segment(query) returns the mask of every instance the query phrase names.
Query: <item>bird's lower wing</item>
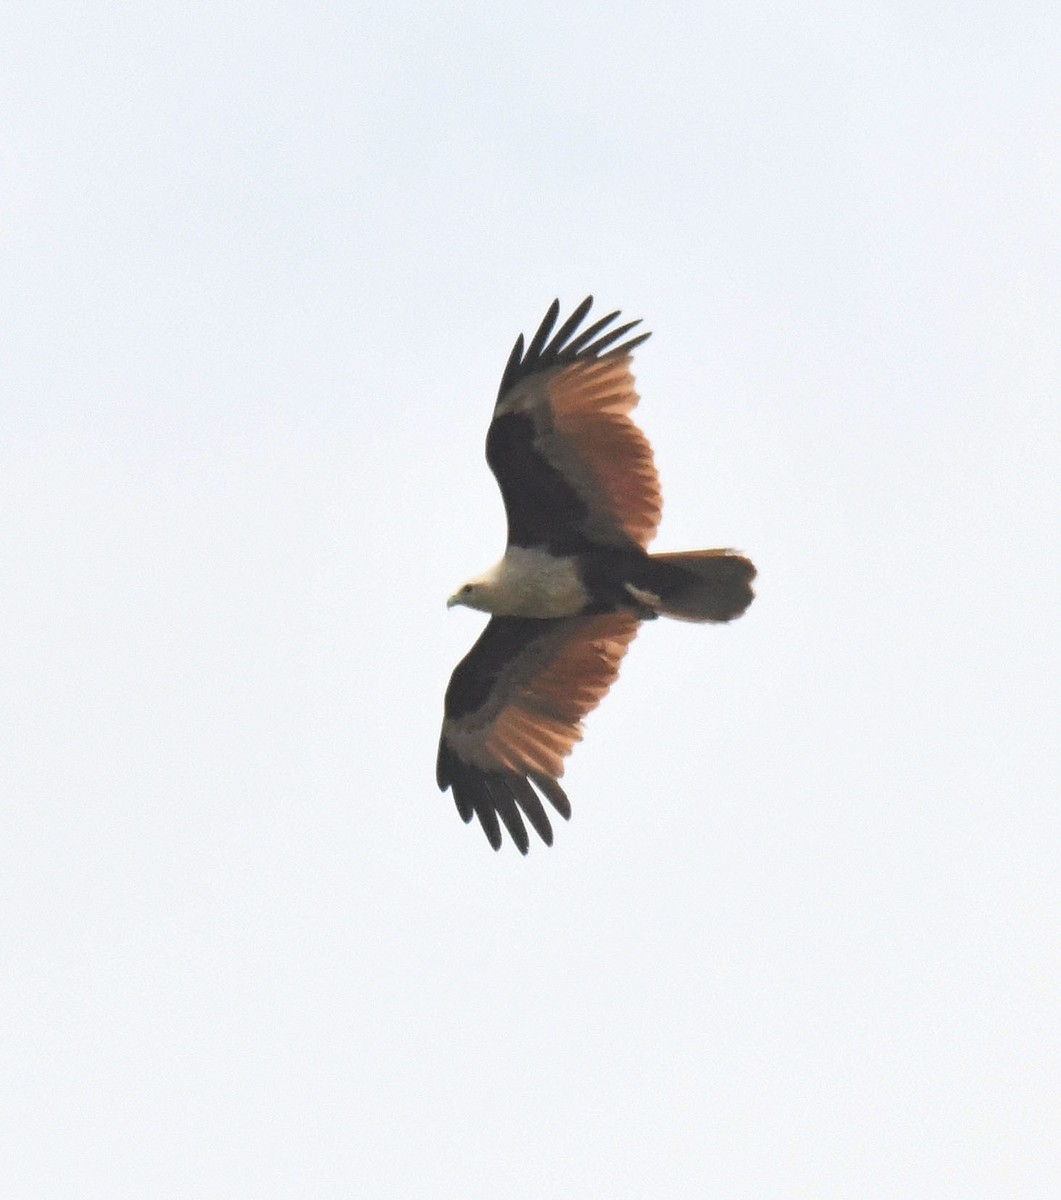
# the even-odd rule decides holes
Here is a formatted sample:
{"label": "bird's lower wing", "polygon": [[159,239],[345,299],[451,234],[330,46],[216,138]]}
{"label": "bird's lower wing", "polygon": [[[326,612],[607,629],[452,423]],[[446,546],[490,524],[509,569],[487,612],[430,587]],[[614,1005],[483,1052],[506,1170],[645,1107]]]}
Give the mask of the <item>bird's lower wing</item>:
{"label": "bird's lower wing", "polygon": [[493,846],[500,846],[499,816],[524,854],[529,844],[521,812],[547,844],[552,840],[551,827],[535,788],[566,818],[570,815],[570,803],[557,781],[563,772],[563,760],[582,736],[582,719],[600,702],[618,673],[619,664],[638,628],[639,620],[627,611],[552,620],[494,617],[454,673],[447,690],[437,772],[440,789],[452,788],[460,815],[467,822],[476,814]]}

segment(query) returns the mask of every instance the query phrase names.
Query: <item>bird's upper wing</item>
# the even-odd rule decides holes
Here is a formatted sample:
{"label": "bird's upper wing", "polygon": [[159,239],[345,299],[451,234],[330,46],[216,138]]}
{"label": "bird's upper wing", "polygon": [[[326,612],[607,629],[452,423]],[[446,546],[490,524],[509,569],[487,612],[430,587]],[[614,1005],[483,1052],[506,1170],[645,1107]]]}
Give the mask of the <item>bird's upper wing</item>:
{"label": "bird's upper wing", "polygon": [[560,305],[555,300],[528,346],[520,335],[505,368],[487,440],[487,459],[499,482],[507,514],[510,545],[544,545],[558,553],[573,552],[594,545],[647,545],[657,529],[661,511],[660,489],[650,444],[628,415],[639,400],[630,367],[632,350],[650,335],[646,333],[621,341],[637,320],[609,329],[620,313],[614,312],[577,332],[593,301],[588,296],[553,335]]}
{"label": "bird's upper wing", "polygon": [[529,844],[524,815],[546,844],[552,844],[552,830],[535,786],[566,820],[571,806],[557,780],[563,771],[563,760],[582,735],[581,721],[600,701],[616,677],[621,660],[637,631],[638,621],[631,613],[621,612],[550,620],[494,617],[454,672],[447,691],[436,775],[440,789],[452,788],[458,810],[465,823],[475,814],[494,849],[501,845],[500,818],[520,850],[526,854]]}

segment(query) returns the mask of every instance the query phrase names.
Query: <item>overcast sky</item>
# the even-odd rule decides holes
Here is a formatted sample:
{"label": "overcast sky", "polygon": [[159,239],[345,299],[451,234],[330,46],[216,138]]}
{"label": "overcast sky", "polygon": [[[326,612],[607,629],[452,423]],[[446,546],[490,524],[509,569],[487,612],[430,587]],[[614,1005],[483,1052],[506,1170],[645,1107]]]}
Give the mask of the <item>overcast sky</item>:
{"label": "overcast sky", "polygon": [[[887,1200],[1056,1196],[1061,1170],[1061,696],[1058,623],[1061,442],[1061,14],[1055,2],[499,4],[38,3],[0,17],[0,407],[0,934],[0,1170],[7,1194],[21,1198],[542,1197]],[[484,622],[444,598],[503,551],[504,519],[482,444],[501,369],[517,333],[534,329],[554,295],[569,309],[589,292],[655,331],[634,364],[666,497],[659,549],[735,545],[759,564],[758,600],[728,628],[658,622],[643,630],[564,776],[575,811],[550,848],[493,851],[434,787],[434,758],[445,682]]]}

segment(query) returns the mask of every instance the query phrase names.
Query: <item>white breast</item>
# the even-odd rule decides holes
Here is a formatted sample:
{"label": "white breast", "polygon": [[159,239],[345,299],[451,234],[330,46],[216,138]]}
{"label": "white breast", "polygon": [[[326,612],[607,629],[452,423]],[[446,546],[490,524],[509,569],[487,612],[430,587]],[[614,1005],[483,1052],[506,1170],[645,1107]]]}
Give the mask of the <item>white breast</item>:
{"label": "white breast", "polygon": [[509,547],[504,557],[488,575],[491,611],[497,615],[549,618],[577,615],[583,611],[590,597],[581,582],[575,557],[556,557],[541,549],[533,548]]}

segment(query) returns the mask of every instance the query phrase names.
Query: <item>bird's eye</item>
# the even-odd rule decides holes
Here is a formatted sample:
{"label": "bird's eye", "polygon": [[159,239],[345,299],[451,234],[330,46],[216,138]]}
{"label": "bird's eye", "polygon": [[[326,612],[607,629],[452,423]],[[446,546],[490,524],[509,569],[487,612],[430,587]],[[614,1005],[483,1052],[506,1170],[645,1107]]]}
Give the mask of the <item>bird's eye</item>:
{"label": "bird's eye", "polygon": [[471,594],[472,590],[472,585],[466,584],[461,587],[460,592],[461,595],[467,595]]}

